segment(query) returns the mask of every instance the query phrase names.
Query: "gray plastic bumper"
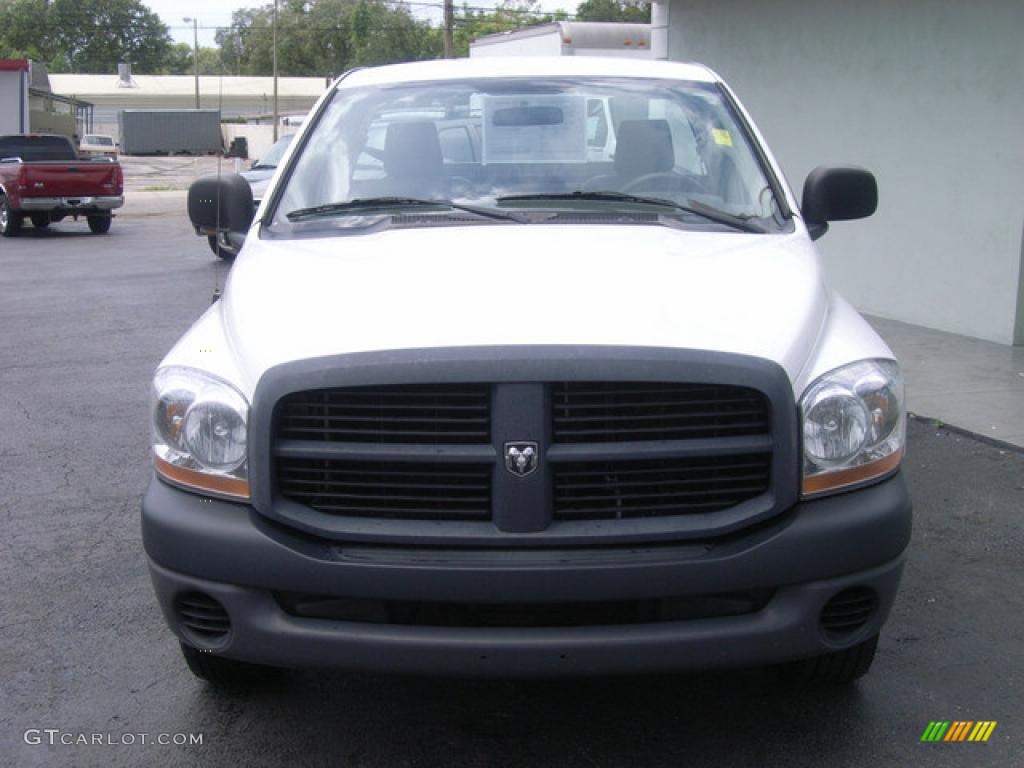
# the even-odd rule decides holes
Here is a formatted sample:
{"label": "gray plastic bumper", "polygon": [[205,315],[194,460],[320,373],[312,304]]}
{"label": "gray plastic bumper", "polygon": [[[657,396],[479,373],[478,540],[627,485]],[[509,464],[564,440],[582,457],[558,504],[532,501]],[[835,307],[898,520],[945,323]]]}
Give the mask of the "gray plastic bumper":
{"label": "gray plastic bumper", "polygon": [[[231,618],[231,634],[214,651],[230,658],[283,666],[325,666],[405,672],[480,675],[544,675],[634,672],[770,663],[811,656],[856,644],[879,631],[895,598],[911,527],[911,506],[901,474],[879,484],[842,495],[800,503],[770,522],[710,544],[687,543],[648,550],[629,546],[590,557],[580,551],[432,552],[393,548],[380,551],[312,539],[266,521],[247,505],[213,501],[170,487],[154,478],[142,504],[143,535],[157,597],[171,628],[185,640],[173,607],[176,595],[201,591],[220,601]],[[611,626],[495,628],[414,626],[301,618],[285,613],[271,593],[285,591],[384,599],[462,602],[564,602],[712,594],[762,588],[774,589],[773,598],[759,611],[739,616]],[[878,606],[864,626],[837,642],[819,628],[820,609],[835,593],[852,586],[870,587],[878,594]]]}

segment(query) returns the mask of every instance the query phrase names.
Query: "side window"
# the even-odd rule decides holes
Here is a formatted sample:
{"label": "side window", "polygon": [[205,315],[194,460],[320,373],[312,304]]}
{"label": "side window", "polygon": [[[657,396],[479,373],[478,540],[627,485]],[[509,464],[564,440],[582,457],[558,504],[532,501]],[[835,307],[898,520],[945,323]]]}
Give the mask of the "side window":
{"label": "side window", "polygon": [[603,101],[599,99],[590,99],[587,103],[587,109],[586,130],[588,147],[604,148],[607,142],[608,128]]}
{"label": "side window", "polygon": [[445,128],[440,128],[438,134],[443,160],[447,163],[471,163],[475,161],[471,139],[468,129],[464,126],[453,126]]}

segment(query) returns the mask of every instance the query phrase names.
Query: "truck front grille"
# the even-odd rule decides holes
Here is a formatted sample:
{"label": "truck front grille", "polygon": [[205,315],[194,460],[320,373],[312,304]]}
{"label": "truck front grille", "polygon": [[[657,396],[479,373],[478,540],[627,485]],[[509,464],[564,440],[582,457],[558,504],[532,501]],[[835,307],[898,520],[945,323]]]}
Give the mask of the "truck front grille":
{"label": "truck front grille", "polygon": [[354,543],[426,547],[519,547],[572,548],[674,540],[710,540],[763,520],[798,499],[796,409],[789,380],[783,368],[763,360],[690,351],[613,348],[511,347],[369,353],[285,366],[257,390],[253,412],[254,508],[311,534]]}
{"label": "truck front grille", "polygon": [[666,459],[647,461],[617,461],[585,462],[557,465],[554,470],[554,519],[559,520],[600,519],[619,519],[712,512],[728,508],[767,492],[770,480],[770,454],[762,454]]}
{"label": "truck front grille", "polygon": [[557,443],[587,443],[708,438],[768,433],[770,405],[762,392],[745,387],[667,382],[578,382],[559,382],[552,386],[553,440]]}
{"label": "truck front grille", "polygon": [[300,458],[279,460],[277,472],[279,491],[285,497],[324,513],[357,517],[440,520],[486,520],[490,517],[492,468],[488,465],[450,465],[420,462],[403,463]]}
{"label": "truck front grille", "polygon": [[490,441],[490,386],[486,384],[418,384],[414,385],[376,386],[326,389],[293,393],[280,401],[278,436],[283,439],[370,443],[461,444],[486,443]]}

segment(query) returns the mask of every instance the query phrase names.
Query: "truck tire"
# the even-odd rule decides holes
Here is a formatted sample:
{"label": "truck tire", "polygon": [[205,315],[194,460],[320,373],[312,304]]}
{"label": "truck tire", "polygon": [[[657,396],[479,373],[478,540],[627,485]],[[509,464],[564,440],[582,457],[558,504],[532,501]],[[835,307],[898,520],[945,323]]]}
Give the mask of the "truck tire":
{"label": "truck tire", "polygon": [[879,637],[877,634],[867,640],[850,648],[807,659],[800,660],[787,665],[782,670],[785,677],[794,682],[802,684],[849,684],[866,674],[869,670],[875,657]]}
{"label": "truck tire", "polygon": [[43,213],[38,213],[34,214],[31,214],[30,218],[34,228],[42,229],[48,227],[51,222],[49,214]]}
{"label": "truck tire", "polygon": [[108,216],[88,216],[87,218],[88,226],[92,233],[97,234],[106,234],[110,229],[112,221],[112,217]]}
{"label": "truck tire", "polygon": [[212,234],[208,238],[208,243],[212,252],[221,259],[230,262],[234,260],[236,256],[218,245],[218,238]]}
{"label": "truck tire", "polygon": [[0,236],[13,237],[20,233],[23,221],[23,217],[11,209],[5,195],[0,194]]}
{"label": "truck tire", "polygon": [[278,668],[248,663],[220,657],[214,653],[204,652],[180,642],[181,651],[190,670],[196,677],[215,686],[238,686],[269,681],[282,673]]}

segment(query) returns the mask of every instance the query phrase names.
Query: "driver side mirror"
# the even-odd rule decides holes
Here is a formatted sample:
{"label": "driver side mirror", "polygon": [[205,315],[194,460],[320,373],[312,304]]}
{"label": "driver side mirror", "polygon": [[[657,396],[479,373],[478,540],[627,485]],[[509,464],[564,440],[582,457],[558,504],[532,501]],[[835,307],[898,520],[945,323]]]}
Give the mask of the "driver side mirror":
{"label": "driver side mirror", "polygon": [[830,221],[849,220],[865,218],[876,212],[878,198],[877,183],[872,173],[864,169],[856,167],[818,167],[809,174],[804,184],[801,209],[812,240],[816,240],[827,232]]}
{"label": "driver side mirror", "polygon": [[199,179],[190,186],[188,196],[188,209],[189,217],[197,235],[207,236],[224,234],[230,242],[240,248],[254,217],[255,212],[251,187],[243,177],[235,174],[227,174],[219,176],[207,176]]}

